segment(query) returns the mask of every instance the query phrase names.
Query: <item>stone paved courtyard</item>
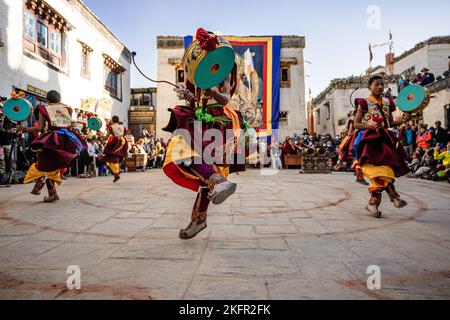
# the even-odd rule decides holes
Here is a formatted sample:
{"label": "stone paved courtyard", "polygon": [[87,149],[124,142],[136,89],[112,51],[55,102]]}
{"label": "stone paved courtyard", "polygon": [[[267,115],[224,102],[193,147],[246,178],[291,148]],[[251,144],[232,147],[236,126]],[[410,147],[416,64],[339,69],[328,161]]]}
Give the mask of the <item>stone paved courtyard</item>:
{"label": "stone paved courtyard", "polygon": [[[450,299],[450,185],[419,180],[399,179],[398,189],[410,205],[402,210],[394,209],[385,196],[382,208],[384,219],[370,218],[363,208],[368,198],[366,187],[354,183],[352,174],[300,175],[295,170],[283,171],[274,176],[262,176],[255,170],[231,178],[239,184],[237,193],[221,206],[210,206],[209,227],[194,240],[182,241],[178,239],[178,230],[187,224],[195,194],[176,186],[157,170],[144,173],[128,173],[114,186],[111,177],[91,179],[68,179],[60,189],[61,200],[54,204],[41,204],[42,197],[29,195],[31,186],[16,186],[0,189],[0,299],[416,299]],[[367,267],[375,264],[381,268],[381,290],[367,290]],[[81,290],[68,290],[66,268],[74,264],[81,268]]]}

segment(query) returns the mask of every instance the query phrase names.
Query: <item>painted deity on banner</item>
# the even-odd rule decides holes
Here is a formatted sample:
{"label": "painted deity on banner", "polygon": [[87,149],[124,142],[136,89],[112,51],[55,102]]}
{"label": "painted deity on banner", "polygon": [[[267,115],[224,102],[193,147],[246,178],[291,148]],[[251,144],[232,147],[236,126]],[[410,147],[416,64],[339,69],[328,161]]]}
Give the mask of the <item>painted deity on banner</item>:
{"label": "painted deity on banner", "polygon": [[240,47],[236,46],[234,48],[236,52],[236,60],[238,75],[238,83],[236,93],[233,97],[230,103],[233,108],[239,111],[243,114],[244,118],[253,128],[258,129],[263,126],[263,81],[262,77],[263,63],[263,53],[260,47]]}

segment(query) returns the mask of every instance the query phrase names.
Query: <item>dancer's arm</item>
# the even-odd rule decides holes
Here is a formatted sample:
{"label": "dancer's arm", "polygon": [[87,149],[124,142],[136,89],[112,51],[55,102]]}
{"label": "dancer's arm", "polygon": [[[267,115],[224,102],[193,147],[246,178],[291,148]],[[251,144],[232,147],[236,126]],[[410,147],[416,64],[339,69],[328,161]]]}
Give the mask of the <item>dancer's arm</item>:
{"label": "dancer's arm", "polygon": [[180,84],[178,87],[174,88],[174,90],[177,94],[178,98],[181,99],[185,100],[192,104],[195,104],[195,98],[194,94],[189,91],[184,84]]}
{"label": "dancer's arm", "polygon": [[394,121],[392,113],[390,113],[389,120],[391,126],[398,126],[403,124],[404,123],[408,122],[411,118],[410,114],[408,113],[403,113],[402,117],[399,120],[395,121]]}
{"label": "dancer's arm", "polygon": [[42,132],[44,128],[45,123],[44,118],[41,113],[39,113],[38,126],[36,127],[28,127],[18,126],[17,129],[18,132],[22,132],[24,131],[28,133],[31,133]]}
{"label": "dancer's arm", "polygon": [[205,94],[216,100],[219,104],[224,105],[228,104],[230,102],[231,96],[231,78],[232,80],[231,74],[230,74],[221,85],[221,90],[219,91],[218,89],[214,88],[209,89],[205,90]]}

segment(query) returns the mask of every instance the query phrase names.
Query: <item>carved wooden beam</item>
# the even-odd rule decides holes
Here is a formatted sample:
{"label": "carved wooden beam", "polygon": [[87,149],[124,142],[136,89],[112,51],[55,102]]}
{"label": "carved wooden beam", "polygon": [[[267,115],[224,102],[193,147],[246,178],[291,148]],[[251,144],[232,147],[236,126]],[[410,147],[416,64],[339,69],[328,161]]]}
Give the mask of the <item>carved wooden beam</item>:
{"label": "carved wooden beam", "polygon": [[25,5],[28,9],[33,11],[35,15],[44,20],[49,24],[52,25],[61,32],[66,32],[72,29],[72,27],[66,19],[44,1],[42,0],[26,0]]}

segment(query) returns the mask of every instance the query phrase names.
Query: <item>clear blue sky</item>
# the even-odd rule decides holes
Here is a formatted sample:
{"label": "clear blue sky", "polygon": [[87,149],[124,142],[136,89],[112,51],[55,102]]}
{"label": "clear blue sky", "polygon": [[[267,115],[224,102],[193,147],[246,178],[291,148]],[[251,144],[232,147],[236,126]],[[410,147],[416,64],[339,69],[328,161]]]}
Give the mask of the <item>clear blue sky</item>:
{"label": "clear blue sky", "polygon": [[[368,66],[368,43],[387,43],[390,28],[396,44],[395,53],[399,55],[419,42],[438,35],[450,35],[450,0],[409,0],[405,1],[393,0],[342,0],[338,1],[324,0],[301,1],[297,0],[148,0],[84,0],[85,3],[131,51],[137,51],[139,63],[148,75],[156,77],[157,70],[156,37],[160,35],[193,35],[198,27],[231,35],[301,35],[306,37],[305,59],[312,64],[306,64],[307,84],[315,95],[325,89],[331,79],[364,73]],[[371,5],[377,5],[381,10],[381,28],[377,30],[369,29],[366,24],[369,17],[366,9]],[[155,85],[144,79],[133,70],[131,87],[147,87]],[[375,48],[373,66],[384,64],[384,58],[387,48]]]}

